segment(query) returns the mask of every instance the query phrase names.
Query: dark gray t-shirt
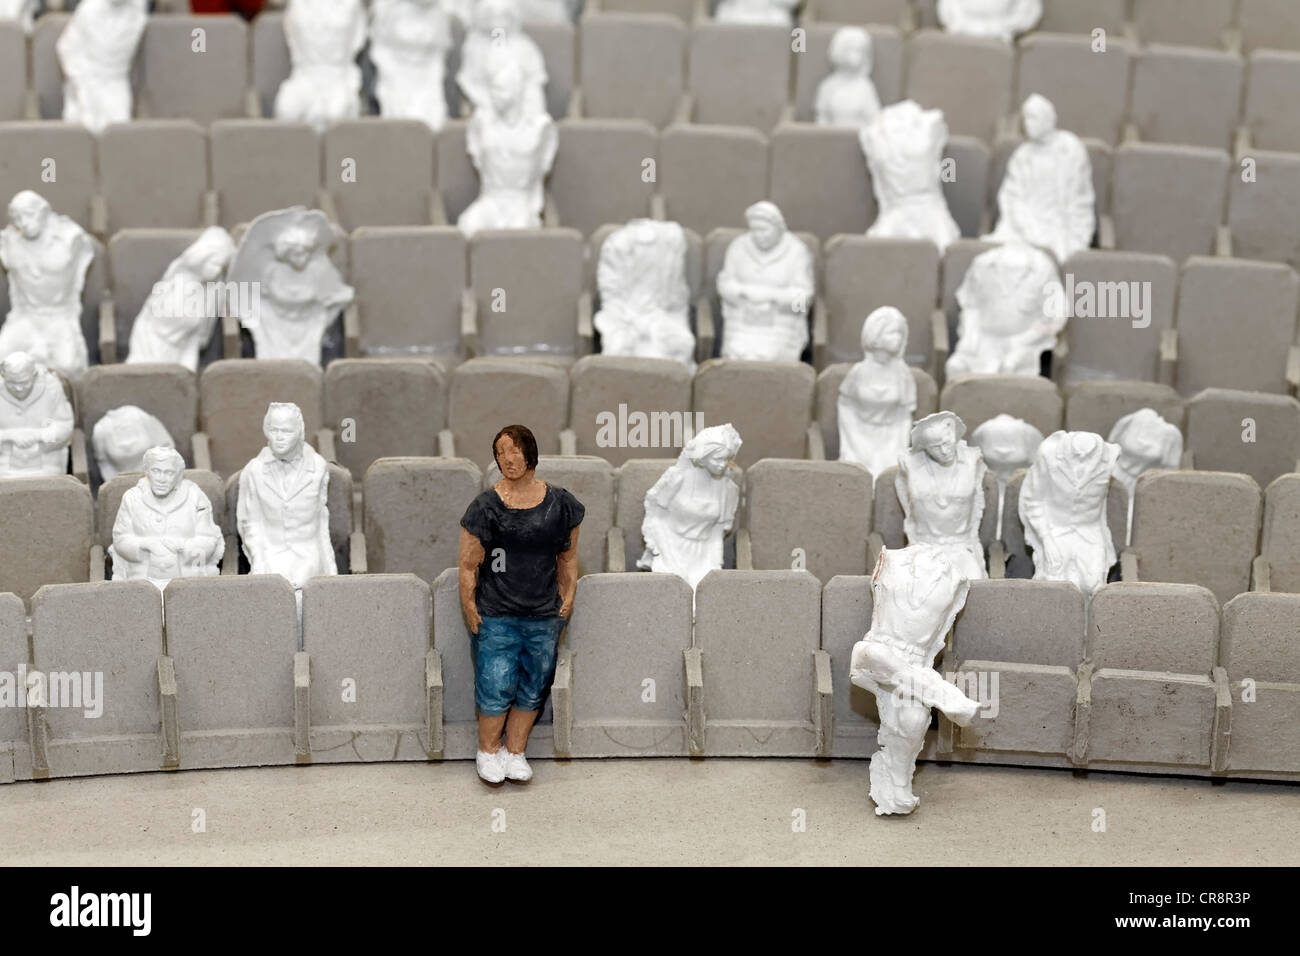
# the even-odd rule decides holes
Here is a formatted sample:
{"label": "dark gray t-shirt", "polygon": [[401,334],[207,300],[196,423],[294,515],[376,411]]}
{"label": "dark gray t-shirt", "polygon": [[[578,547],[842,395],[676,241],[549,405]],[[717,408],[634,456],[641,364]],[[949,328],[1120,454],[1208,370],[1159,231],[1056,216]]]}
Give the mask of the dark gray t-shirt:
{"label": "dark gray t-shirt", "polygon": [[479,539],[486,554],[478,569],[476,603],[481,616],[545,617],[557,614],[561,605],[557,579],[557,556],[568,548],[572,529],[580,524],[586,509],[570,492],[549,482],[541,503],[531,508],[512,509],[507,507],[493,487],[483,491],[471,503],[461,520],[461,526]]}

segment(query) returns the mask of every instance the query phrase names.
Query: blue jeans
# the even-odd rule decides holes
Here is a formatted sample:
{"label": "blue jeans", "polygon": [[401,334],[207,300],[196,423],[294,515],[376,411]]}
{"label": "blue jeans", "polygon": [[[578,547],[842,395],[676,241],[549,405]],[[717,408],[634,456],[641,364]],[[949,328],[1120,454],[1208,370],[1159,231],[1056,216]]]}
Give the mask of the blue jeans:
{"label": "blue jeans", "polygon": [[501,716],[513,706],[522,711],[540,710],[542,701],[554,678],[558,637],[566,622],[562,616],[555,615],[546,617],[482,617],[477,636],[471,634],[470,644],[475,673],[475,701],[481,716]]}

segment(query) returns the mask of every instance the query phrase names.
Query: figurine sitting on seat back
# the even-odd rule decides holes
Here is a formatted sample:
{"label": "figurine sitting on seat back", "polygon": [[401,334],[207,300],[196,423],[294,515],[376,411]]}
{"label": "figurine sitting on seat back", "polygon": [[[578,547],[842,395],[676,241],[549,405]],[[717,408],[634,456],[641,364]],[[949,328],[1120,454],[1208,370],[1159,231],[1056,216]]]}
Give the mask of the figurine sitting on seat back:
{"label": "figurine sitting on seat back", "polygon": [[695,338],[689,327],[690,292],[686,276],[687,241],[679,223],[636,218],[609,235],[601,246],[597,275],[601,307],[592,323],[601,337],[601,354],[610,355],[674,359],[694,368]]}
{"label": "figurine sitting on seat back", "polygon": [[771,25],[790,27],[793,22],[793,10],[798,4],[800,0],[719,0],[714,16],[715,22],[726,23]]}
{"label": "figurine sitting on seat back", "polygon": [[309,123],[320,134],[333,121],[360,116],[361,70],[355,61],[366,41],[366,13],[361,0],[290,0],[283,19],[285,39],[289,49],[293,70],[277,91],[274,107],[276,119]]}
{"label": "figurine sitting on seat back", "polygon": [[93,133],[101,133],[109,124],[130,122],[133,103],[130,75],[133,60],[148,20],[147,0],[81,0],[56,43],[56,51],[64,79],[63,121],[82,124]]}
{"label": "figurine sitting on seat back", "polygon": [[67,473],[69,446],[74,426],[73,409],[57,376],[23,352],[12,352],[0,362],[0,373],[4,387],[0,391],[0,478],[59,476]]}

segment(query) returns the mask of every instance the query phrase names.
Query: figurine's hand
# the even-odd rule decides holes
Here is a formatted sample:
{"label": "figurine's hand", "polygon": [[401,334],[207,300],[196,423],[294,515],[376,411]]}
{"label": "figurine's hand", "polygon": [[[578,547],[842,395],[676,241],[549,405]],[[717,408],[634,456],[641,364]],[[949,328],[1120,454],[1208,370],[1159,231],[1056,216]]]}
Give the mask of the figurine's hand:
{"label": "figurine's hand", "polygon": [[469,606],[463,608],[467,624],[471,633],[477,636],[482,619],[476,607]]}
{"label": "figurine's hand", "polygon": [[170,552],[163,538],[157,537],[143,538],[140,545],[140,550],[147,554],[159,557],[167,557]]}
{"label": "figurine's hand", "polygon": [[184,545],[185,546],[180,550],[185,561],[189,563],[200,563],[206,558],[207,552],[207,546],[200,542],[192,541]]}
{"label": "figurine's hand", "polygon": [[567,620],[570,619],[573,608],[573,601],[570,599],[562,604],[558,612],[560,616]]}
{"label": "figurine's hand", "polygon": [[177,536],[166,536],[161,539],[163,543],[170,551],[179,553],[185,550],[187,543],[185,539]]}

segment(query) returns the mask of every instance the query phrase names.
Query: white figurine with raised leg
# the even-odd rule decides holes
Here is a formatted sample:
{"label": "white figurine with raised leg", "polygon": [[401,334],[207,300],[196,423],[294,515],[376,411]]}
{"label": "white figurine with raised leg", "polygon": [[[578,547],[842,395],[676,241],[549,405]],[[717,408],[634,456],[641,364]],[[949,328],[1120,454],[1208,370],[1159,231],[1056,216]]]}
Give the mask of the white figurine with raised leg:
{"label": "white figurine with raised leg", "polygon": [[22,351],[10,353],[0,361],[0,378],[4,379],[0,393],[0,478],[59,476],[67,473],[69,447],[74,427],[73,409],[57,376]]}
{"label": "white figurine with raised leg", "polygon": [[472,27],[466,35],[461,50],[461,65],[456,78],[459,89],[475,112],[495,110],[491,88],[492,77],[502,62],[512,62],[519,72],[523,112],[528,115],[546,112],[545,89],[548,78],[544,57],[535,41],[522,29],[523,15],[517,0],[478,0],[472,15]]}
{"label": "white figurine with raised leg", "polygon": [[91,443],[101,479],[106,481],[120,473],[143,470],[145,452],[153,448],[174,448],[174,441],[163,423],[155,416],[134,405],[125,405],[106,411],[92,429]]}
{"label": "white figurine with raised leg", "polygon": [[872,45],[869,33],[861,27],[845,26],[833,33],[829,46],[828,57],[833,69],[818,85],[814,106],[815,122],[821,125],[859,128],[871,122],[882,108],[872,78]]}
{"label": "white figurine with raised leg", "polygon": [[937,13],[939,21],[947,32],[961,35],[996,38],[1008,43],[1012,42],[1017,34],[1033,29],[1042,17],[1042,0],[938,0]]}
{"label": "white figurine with raised leg", "polygon": [[65,122],[78,123],[95,133],[101,133],[109,124],[129,122],[132,117],[133,100],[130,76],[132,63],[148,20],[147,0],[81,0],[56,43],[56,51],[64,78],[64,101],[62,117]]}
{"label": "white figurine with raised leg", "polygon": [[450,18],[437,0],[376,0],[371,11],[370,48],[369,55],[376,68],[375,95],[384,117],[420,119],[436,132],[446,123],[447,107],[444,86],[445,59],[452,43]]}
{"label": "white figurine with raised leg", "polygon": [[602,244],[597,272],[597,283],[600,293],[600,308],[592,323],[601,336],[601,354],[678,360],[694,369],[695,336],[690,329],[690,294],[686,274],[687,241],[679,223],[637,218],[609,235]]}
{"label": "white figurine with raised leg", "polygon": [[869,237],[930,239],[941,252],[960,236],[960,230],[950,212],[942,189],[940,162],[948,136],[948,127],[939,109],[924,110],[911,99],[883,108],[859,133],[859,140],[870,171],[873,190],[879,210],[876,220],[865,233]]}
{"label": "white figurine with raised leg", "polygon": [[886,306],[875,310],[865,320],[861,335],[864,359],[852,366],[840,385],[837,406],[839,441],[839,460],[863,465],[875,478],[895,464],[908,449],[914,413],[917,405],[916,380],[903,358],[908,338],[907,318],[895,307]]}
{"label": "white figurine with raised leg", "polygon": [[289,0],[283,19],[284,32],[292,64],[290,76],[282,83],[275,98],[274,111],[276,119],[309,123],[319,134],[335,121],[360,116],[362,75],[356,59],[366,42],[367,20],[362,0]]}
{"label": "white figurine with raised leg", "polygon": [[1167,421],[1151,408],[1143,408],[1120,418],[1113,427],[1107,439],[1121,450],[1111,474],[1124,487],[1128,495],[1126,545],[1131,539],[1133,509],[1137,478],[1146,471],[1156,469],[1179,469],[1184,445],[1182,434],[1178,427]]}

